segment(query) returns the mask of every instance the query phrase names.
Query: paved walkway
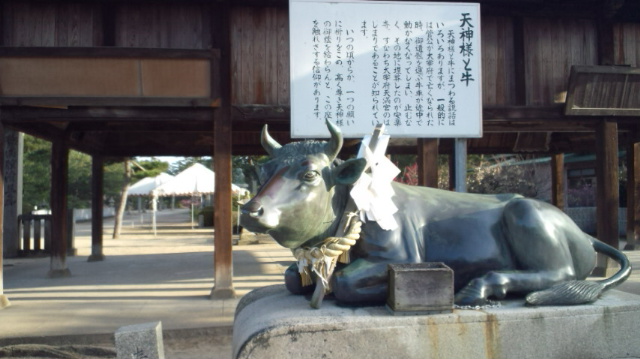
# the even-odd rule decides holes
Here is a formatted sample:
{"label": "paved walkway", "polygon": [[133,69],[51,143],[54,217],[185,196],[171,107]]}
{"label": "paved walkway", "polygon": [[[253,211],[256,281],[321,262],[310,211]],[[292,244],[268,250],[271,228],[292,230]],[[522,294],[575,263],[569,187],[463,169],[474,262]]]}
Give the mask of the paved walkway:
{"label": "paved walkway", "polygon": [[[170,210],[157,212],[157,237],[151,230],[151,213],[126,216],[120,239],[112,239],[113,220],[106,220],[104,227],[104,262],[86,262],[90,252],[90,223],[76,223],[75,247],[78,255],[68,258],[67,263],[72,275],[66,278],[47,279],[50,262],[49,258],[31,258],[5,259],[4,278],[5,292],[12,306],[0,311],[0,346],[15,343],[73,343],[81,339],[87,343],[111,341],[114,332],[121,326],[161,320],[167,340],[216,336],[230,336],[234,312],[238,299],[210,300],[209,295],[214,285],[213,272],[213,229],[192,229],[188,210]],[[258,287],[282,283],[284,271],[293,259],[290,251],[279,246],[273,240],[261,238],[258,244],[233,246],[234,284],[237,294],[241,296]]]}
{"label": "paved walkway", "polygon": [[[192,229],[188,211],[184,210],[158,211],[157,220],[158,226],[157,237],[152,234],[150,214],[126,216],[120,240],[111,239],[113,220],[105,221],[104,252],[106,260],[98,262],[86,262],[90,252],[90,223],[77,223],[75,246],[78,255],[68,258],[67,263],[72,275],[66,278],[48,279],[49,258],[5,259],[4,278],[5,293],[13,305],[0,311],[0,346],[18,343],[37,343],[112,344],[113,334],[120,326],[156,321],[162,321],[168,358],[196,358],[205,353],[207,358],[230,358],[229,342],[234,312],[238,299],[222,300],[210,300],[209,295],[213,286],[213,229]],[[237,294],[241,296],[258,287],[282,283],[284,270],[294,260],[290,252],[269,239],[261,238],[258,244],[233,246],[234,284]],[[640,294],[640,271],[632,273],[632,278],[617,289]],[[640,268],[640,251],[627,252],[635,268]]]}

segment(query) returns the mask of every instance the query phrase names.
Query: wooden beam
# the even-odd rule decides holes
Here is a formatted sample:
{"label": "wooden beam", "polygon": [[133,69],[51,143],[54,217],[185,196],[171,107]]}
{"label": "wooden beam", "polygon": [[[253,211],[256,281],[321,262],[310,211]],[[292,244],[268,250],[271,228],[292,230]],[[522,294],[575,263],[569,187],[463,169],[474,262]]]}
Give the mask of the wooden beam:
{"label": "wooden beam", "polygon": [[3,119],[3,123],[5,127],[14,129],[18,131],[27,133],[33,136],[37,137],[51,141],[55,138],[64,136],[64,132],[59,128],[49,124],[45,123],[36,123],[26,124],[18,122],[6,121]]}
{"label": "wooden beam", "polygon": [[552,190],[552,203],[561,210],[565,210],[565,199],[564,166],[564,154],[555,154],[551,156]]}
{"label": "wooden beam", "polygon": [[234,120],[263,120],[268,119],[278,121],[283,121],[290,122],[291,113],[290,106],[272,105],[235,105],[233,108],[233,114]]}
{"label": "wooden beam", "polygon": [[236,297],[233,285],[232,234],[232,196],[231,192],[232,172],[232,125],[231,102],[231,61],[230,56],[231,52],[230,35],[230,9],[229,4],[225,2],[218,10],[218,16],[214,19],[220,22],[221,30],[219,40],[222,48],[220,63],[220,82],[221,106],[217,109],[213,109],[214,144],[213,148],[214,168],[216,175],[214,201],[214,226],[216,230],[214,240],[214,278],[215,282],[211,294],[211,299],[223,299]]}
{"label": "wooden beam", "polygon": [[438,188],[438,139],[418,139],[417,143],[418,157],[417,155],[418,179],[418,186],[425,186],[434,188]]}
{"label": "wooden beam", "polygon": [[17,96],[9,97],[0,97],[0,105],[7,106],[104,106],[151,106],[160,107],[164,106],[171,107],[202,107],[216,105],[218,101],[207,98],[190,98],[186,97],[182,98],[178,97],[163,98],[145,97],[48,97],[21,97]]}
{"label": "wooden beam", "polygon": [[50,206],[52,213],[52,229],[50,270],[48,274],[49,278],[65,277],[71,274],[66,264],[67,250],[67,224],[68,162],[69,149],[63,138],[58,138],[52,142],[51,165],[51,183]]}
{"label": "wooden beam", "polygon": [[[4,208],[4,125],[0,121],[0,228],[4,227],[3,226]],[[4,293],[3,265],[4,251],[4,231],[0,231],[0,309],[10,306],[10,301]]]}
{"label": "wooden beam", "polygon": [[84,122],[103,121],[128,123],[141,121],[143,122],[151,120],[160,122],[165,121],[187,120],[200,121],[210,121],[210,107],[164,107],[160,108],[148,107],[129,107],[125,106],[111,107],[101,107],[93,106],[88,107],[51,108],[41,107],[5,107],[3,114],[4,119],[23,122],[32,121],[72,121],[81,120]]}
{"label": "wooden beam", "polygon": [[81,121],[69,122],[67,128],[69,133],[86,132],[115,133],[131,134],[138,136],[143,133],[152,134],[160,134],[168,132],[174,135],[180,133],[191,134],[205,133],[210,136],[213,129],[211,121],[207,122],[199,121],[183,121],[179,120],[171,121],[159,121],[147,120],[149,121],[113,122],[108,122],[102,121],[98,122],[90,121]]}
{"label": "wooden beam", "polygon": [[195,49],[172,49],[150,48],[101,47],[0,47],[0,57],[94,57],[117,58],[161,58],[168,59],[197,58],[206,59],[211,57],[218,49],[205,50]]}
{"label": "wooden beam", "polygon": [[[581,121],[593,122],[595,119],[589,116],[575,116],[567,117],[564,113],[565,104],[561,104],[542,106],[527,106],[523,104],[514,106],[483,106],[483,120],[485,123],[497,120],[510,121],[533,121],[542,122],[546,124],[562,121],[567,121],[573,123],[577,123]],[[280,123],[287,123],[290,118],[290,107],[281,105],[233,105],[233,116],[234,120],[239,122],[250,121],[258,122],[263,121],[272,121]]]}
{"label": "wooden beam", "polygon": [[483,121],[490,120],[529,120],[544,121],[564,119],[565,118],[563,105],[542,106],[528,106],[521,105],[517,106],[483,106]]}
{"label": "wooden beam", "polygon": [[[604,119],[600,122],[596,137],[596,167],[597,189],[596,215],[597,219],[597,235],[599,239],[615,248],[619,248],[618,214],[619,200],[618,177],[618,151],[617,124],[614,120],[608,119]],[[594,271],[595,275],[608,276],[617,270],[614,262],[603,256],[599,256],[598,264]]]}
{"label": "wooden beam", "polygon": [[104,200],[103,194],[104,172],[104,157],[100,155],[92,155],[91,198],[91,208],[92,212],[91,223],[91,254],[88,259],[89,262],[100,261],[104,260],[103,247],[103,214]]}

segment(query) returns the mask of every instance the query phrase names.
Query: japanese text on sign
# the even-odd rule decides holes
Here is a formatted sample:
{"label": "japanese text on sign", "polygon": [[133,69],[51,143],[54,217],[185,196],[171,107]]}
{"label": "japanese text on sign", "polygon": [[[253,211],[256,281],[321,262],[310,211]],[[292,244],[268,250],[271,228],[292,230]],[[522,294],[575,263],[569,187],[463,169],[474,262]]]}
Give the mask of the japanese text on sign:
{"label": "japanese text on sign", "polygon": [[360,137],[369,133],[376,124],[384,123],[390,135],[397,137],[481,137],[481,109],[480,17],[478,4],[394,2],[324,2],[309,0],[292,0],[290,4],[291,34],[291,67],[292,136],[297,137],[326,137],[325,119],[339,125],[346,137]]}

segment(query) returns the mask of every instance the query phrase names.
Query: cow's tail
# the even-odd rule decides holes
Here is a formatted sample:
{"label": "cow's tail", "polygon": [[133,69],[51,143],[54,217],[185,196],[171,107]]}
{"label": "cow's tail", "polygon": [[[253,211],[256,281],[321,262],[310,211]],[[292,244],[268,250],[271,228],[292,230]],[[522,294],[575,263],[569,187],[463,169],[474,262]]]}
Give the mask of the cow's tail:
{"label": "cow's tail", "polygon": [[598,299],[603,292],[620,284],[626,280],[631,274],[631,266],[629,261],[625,254],[618,250],[598,240],[591,238],[592,244],[596,252],[601,253],[611,258],[619,263],[620,269],[612,276],[603,280],[597,281],[578,280],[562,282],[545,290],[531,293],[526,298],[526,304],[531,305],[539,306],[546,305],[574,305],[591,303]]}

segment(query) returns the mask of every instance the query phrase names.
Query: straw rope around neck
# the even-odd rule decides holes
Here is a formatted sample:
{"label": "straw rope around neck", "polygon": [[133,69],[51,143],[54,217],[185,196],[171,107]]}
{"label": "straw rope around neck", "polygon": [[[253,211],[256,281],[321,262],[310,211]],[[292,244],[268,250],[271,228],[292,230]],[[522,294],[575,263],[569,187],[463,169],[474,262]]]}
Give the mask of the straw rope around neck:
{"label": "straw rope around neck", "polygon": [[331,292],[330,282],[334,270],[338,262],[346,264],[350,262],[349,253],[350,249],[360,237],[362,223],[358,211],[345,214],[348,218],[344,228],[345,237],[328,237],[318,247],[299,247],[292,250],[293,254],[297,261],[303,287],[313,284],[312,272],[316,274],[318,280],[323,282],[326,294]]}

